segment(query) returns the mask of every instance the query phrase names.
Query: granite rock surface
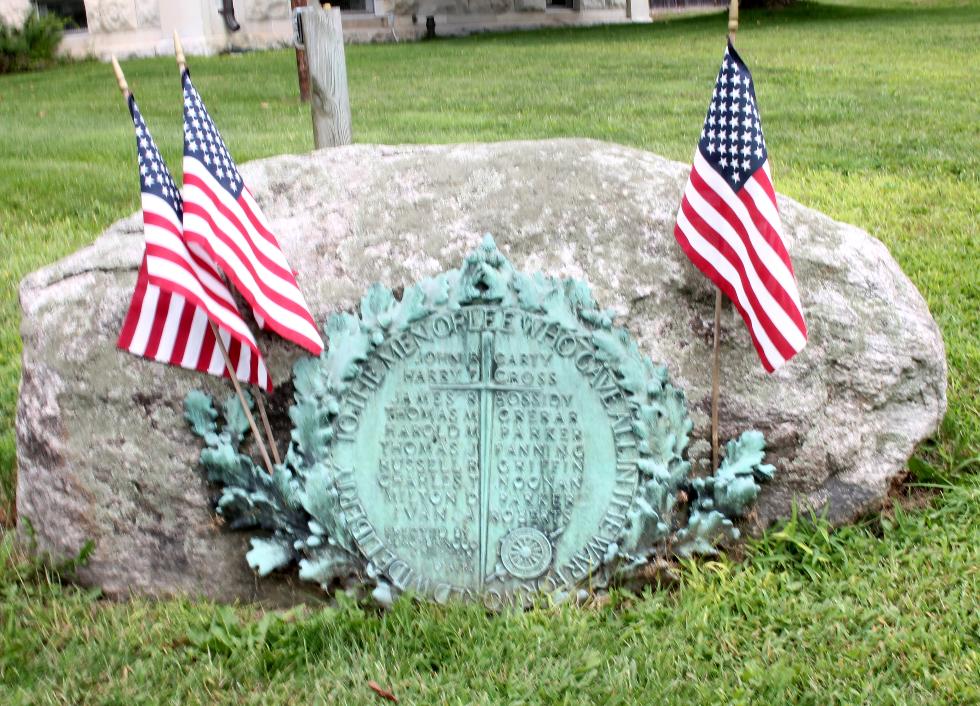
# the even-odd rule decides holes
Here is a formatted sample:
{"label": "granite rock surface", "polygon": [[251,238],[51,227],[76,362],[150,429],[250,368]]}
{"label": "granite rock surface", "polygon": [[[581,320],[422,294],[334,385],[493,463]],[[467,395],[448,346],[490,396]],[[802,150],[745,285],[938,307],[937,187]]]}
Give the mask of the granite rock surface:
{"label": "granite rock surface", "polygon": [[[714,288],[687,261],[671,234],[688,167],[639,150],[584,139],[450,146],[349,146],[302,156],[281,156],[250,163],[241,170],[276,231],[317,320],[356,306],[367,286],[378,280],[396,289],[458,265],[488,231],[518,269],[586,280],[600,305],[613,308],[647,355],[666,364],[675,383],[686,390],[694,426],[691,456],[696,468],[707,473]],[[200,387],[224,399],[228,383],[142,360],[114,348],[144,248],[140,220],[136,214],[113,225],[90,246],[27,277],[21,284],[23,369],[17,418],[18,514],[23,531],[29,526],[38,551],[61,557],[75,555],[87,539],[97,547],[78,577],[113,596],[182,594],[285,603],[310,598],[309,589],[284,579],[256,579],[244,561],[248,535],[222,529],[210,509],[213,495],[196,465],[199,446],[182,417],[184,395]],[[946,410],[946,363],[941,335],[920,294],[879,240],[781,196],[779,202],[810,332],[808,347],[772,376],[762,370],[738,313],[726,305],[722,320],[721,438],[728,439],[751,427],[764,431],[777,476],[765,486],[747,530],[757,530],[789,514],[794,500],[843,524],[878,507],[918,443],[935,432]],[[302,352],[264,334],[258,336],[279,387],[272,399],[273,424],[282,448],[288,443],[291,365]]]}

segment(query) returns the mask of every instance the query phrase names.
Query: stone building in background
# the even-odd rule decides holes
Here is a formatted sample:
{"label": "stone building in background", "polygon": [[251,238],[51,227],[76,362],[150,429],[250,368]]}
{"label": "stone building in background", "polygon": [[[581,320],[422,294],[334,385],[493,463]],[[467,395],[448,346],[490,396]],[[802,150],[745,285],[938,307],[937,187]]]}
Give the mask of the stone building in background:
{"label": "stone building in background", "polygon": [[[188,53],[201,54],[288,45],[292,42],[293,32],[289,0],[0,0],[0,21],[14,25],[29,12],[52,12],[70,19],[71,27],[66,33],[61,51],[72,56],[121,57],[173,54],[172,33],[176,28]],[[357,42],[419,39],[430,32],[442,36],[492,30],[650,21],[651,11],[685,6],[717,4],[717,0],[340,0],[333,3],[341,8],[346,39]]]}

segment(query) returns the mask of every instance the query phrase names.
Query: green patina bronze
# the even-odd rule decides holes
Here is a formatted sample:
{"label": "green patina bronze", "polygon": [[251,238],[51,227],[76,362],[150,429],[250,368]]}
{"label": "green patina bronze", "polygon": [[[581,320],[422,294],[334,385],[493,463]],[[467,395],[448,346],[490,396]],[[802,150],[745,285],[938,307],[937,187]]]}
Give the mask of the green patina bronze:
{"label": "green patina bronze", "polygon": [[684,455],[691,427],[683,392],[670,385],[666,369],[643,356],[624,328],[613,327],[613,313],[598,309],[585,283],[517,272],[488,237],[461,267],[408,288],[399,300],[384,286],[373,285],[361,302],[360,315],[336,314],[328,321],[329,350],[318,359],[302,358],[294,367],[295,403],[289,412],[294,428],[285,460],[271,477],[240,451],[248,427],[236,399],[227,400],[219,414],[206,394],[191,392],[186,401],[186,417],[206,445],[200,458],[210,480],[223,486],[217,509],[233,528],[260,530],[246,559],[262,576],[298,561],[300,577],[328,587],[338,579],[359,576],[375,585],[374,596],[385,603],[402,590],[437,600],[479,600],[492,607],[526,603],[541,592],[559,597],[584,584],[603,586],[619,572],[632,572],[658,554],[714,553],[719,542],[739,537],[732,521],[744,513],[774,469],[763,464],[764,442],[760,432],[748,432],[726,446],[725,461],[712,477],[692,478]]}

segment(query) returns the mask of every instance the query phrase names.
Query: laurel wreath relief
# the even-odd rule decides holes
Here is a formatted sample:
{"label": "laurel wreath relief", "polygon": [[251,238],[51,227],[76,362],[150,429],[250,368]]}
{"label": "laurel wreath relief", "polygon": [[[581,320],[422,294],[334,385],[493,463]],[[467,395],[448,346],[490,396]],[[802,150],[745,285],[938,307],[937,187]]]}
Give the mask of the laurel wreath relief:
{"label": "laurel wreath relief", "polygon": [[[205,441],[199,459],[209,481],[221,487],[215,508],[230,529],[253,531],[247,562],[262,576],[298,564],[299,577],[328,589],[340,585],[372,585],[374,598],[387,605],[398,591],[386,572],[365,559],[352,537],[340,504],[332,453],[336,420],[346,391],[374,349],[418,320],[437,312],[490,303],[520,308],[568,328],[586,332],[629,399],[634,433],[639,440],[640,485],[620,536],[608,544],[602,560],[587,579],[591,587],[603,586],[618,576],[629,576],[655,558],[717,553],[719,546],[740,537],[734,521],[743,516],[760,492],[759,482],[773,478],[774,468],[763,463],[765,444],[761,432],[748,431],[726,445],[724,459],[711,477],[691,477],[691,463],[684,458],[692,426],[683,391],[670,384],[666,368],[644,357],[627,331],[613,325],[613,312],[598,308],[585,282],[517,272],[488,235],[458,270],[451,270],[408,287],[399,300],[385,286],[374,284],[362,298],[359,315],[340,313],[331,316],[325,327],[330,347],[319,358],[303,357],[294,366],[294,403],[288,412],[293,426],[286,459],[269,474],[242,450],[249,426],[236,399],[229,399],[217,410],[210,396],[193,390],[185,400],[185,415],[194,433]],[[516,566],[532,563],[539,548],[529,536],[508,547],[508,559]],[[555,597],[567,596],[576,586],[566,586]]]}

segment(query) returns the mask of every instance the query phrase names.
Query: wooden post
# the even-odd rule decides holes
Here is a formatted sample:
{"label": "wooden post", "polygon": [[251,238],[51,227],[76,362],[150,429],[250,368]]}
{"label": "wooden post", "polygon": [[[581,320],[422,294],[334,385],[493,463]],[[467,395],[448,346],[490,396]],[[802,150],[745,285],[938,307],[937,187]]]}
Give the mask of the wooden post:
{"label": "wooden post", "polygon": [[[302,102],[310,102],[310,83],[309,68],[307,59],[306,50],[297,46],[295,49],[297,72],[299,86],[300,98]],[[290,0],[290,4],[291,12],[295,12],[296,8],[303,8],[307,7],[307,0]],[[314,5],[318,5],[318,1],[315,0]],[[301,17],[296,20],[302,22]]]}
{"label": "wooden post", "polygon": [[[723,298],[720,288],[716,290],[714,323],[712,380],[711,403],[711,435],[712,457],[712,471],[717,471],[720,462],[719,441],[719,399],[720,377],[720,329]],[[729,40],[734,41],[735,35],[738,29],[738,0],[731,0],[729,8],[728,31]]]}
{"label": "wooden post", "polygon": [[317,149],[349,144],[353,141],[343,33],[340,9],[328,6],[321,8],[317,2],[303,12],[304,34],[311,79],[311,105],[315,146]]}

